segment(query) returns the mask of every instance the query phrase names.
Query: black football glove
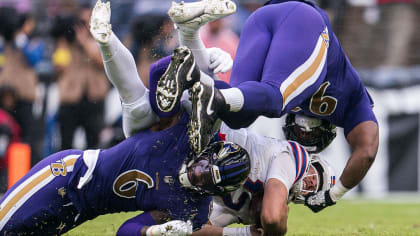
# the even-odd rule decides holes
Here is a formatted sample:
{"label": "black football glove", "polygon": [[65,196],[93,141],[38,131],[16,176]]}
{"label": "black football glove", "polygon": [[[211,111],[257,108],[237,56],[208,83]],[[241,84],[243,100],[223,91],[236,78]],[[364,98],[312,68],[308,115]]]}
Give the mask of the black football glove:
{"label": "black football glove", "polygon": [[309,208],[314,212],[316,213],[320,211],[329,206],[336,204],[331,198],[329,192],[329,190],[325,191],[320,191],[316,193],[309,193],[305,198],[305,205]]}

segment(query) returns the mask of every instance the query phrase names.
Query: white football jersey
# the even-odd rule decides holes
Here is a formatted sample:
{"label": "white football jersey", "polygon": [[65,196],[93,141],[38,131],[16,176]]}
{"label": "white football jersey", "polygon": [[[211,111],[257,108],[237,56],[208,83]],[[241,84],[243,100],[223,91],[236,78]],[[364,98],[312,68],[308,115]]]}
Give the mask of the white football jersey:
{"label": "white football jersey", "polygon": [[308,170],[309,162],[309,156],[302,146],[295,142],[276,139],[259,135],[252,133],[245,129],[233,130],[223,123],[219,135],[222,139],[236,143],[246,149],[250,155],[251,165],[250,173],[246,182],[237,190],[223,197],[214,197],[213,210],[210,216],[210,222],[214,225],[222,227],[234,223],[254,224],[254,220],[249,214],[249,204],[253,194],[263,191],[265,185],[269,179],[274,178],[280,181],[290,190],[293,184],[304,176]]}

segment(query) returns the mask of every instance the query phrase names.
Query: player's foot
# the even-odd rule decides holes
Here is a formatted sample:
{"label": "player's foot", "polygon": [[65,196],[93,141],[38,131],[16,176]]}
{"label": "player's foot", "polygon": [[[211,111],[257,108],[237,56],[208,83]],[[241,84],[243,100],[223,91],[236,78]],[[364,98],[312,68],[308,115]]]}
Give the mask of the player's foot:
{"label": "player's foot", "polygon": [[207,23],[226,16],[233,14],[236,10],[236,5],[233,1],[229,0],[200,0],[202,1],[192,2],[186,3],[182,1],[181,3],[172,2],[172,5],[168,12],[168,14],[172,20],[178,27],[183,28],[189,28],[193,30],[196,30],[203,25]]}
{"label": "player's foot", "polygon": [[219,127],[221,122],[217,115],[218,110],[219,110],[226,106],[223,96],[218,89],[217,89],[212,85],[207,85],[200,82],[196,82],[192,88],[190,89],[190,93],[192,101],[192,112],[190,117],[189,130],[189,139],[190,145],[192,149],[195,153],[200,153],[209,142],[213,138]]}
{"label": "player's foot", "polygon": [[198,67],[195,62],[194,58],[190,49],[184,46],[174,49],[174,54],[172,55],[170,63],[164,74],[162,75],[157,84],[156,95],[156,100],[158,108],[163,112],[169,112],[173,110],[179,103],[182,95],[185,90],[193,86],[194,83],[200,80],[200,72]]}
{"label": "player's foot", "polygon": [[90,31],[95,40],[101,43],[107,43],[109,40],[112,33],[112,27],[110,23],[111,12],[110,7],[110,2],[105,3],[100,0],[98,0],[93,8],[90,23]]}

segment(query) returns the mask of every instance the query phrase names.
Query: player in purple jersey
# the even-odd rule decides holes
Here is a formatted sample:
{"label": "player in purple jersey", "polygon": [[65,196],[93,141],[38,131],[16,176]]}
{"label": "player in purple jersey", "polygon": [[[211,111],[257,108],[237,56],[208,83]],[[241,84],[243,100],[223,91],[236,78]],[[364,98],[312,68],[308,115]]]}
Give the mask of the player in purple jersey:
{"label": "player in purple jersey", "polygon": [[[114,147],[104,150],[67,150],[49,156],[35,166],[4,195],[0,202],[0,235],[59,235],[86,221],[101,215],[116,212],[144,210],[143,218],[147,218],[148,225],[155,225],[171,220],[192,221],[193,229],[198,229],[207,222],[209,211],[210,195],[221,195],[234,190],[246,179],[250,169],[249,157],[246,151],[237,145],[229,142],[217,142],[212,144],[203,153],[193,157],[187,158],[190,151],[187,132],[188,115],[179,115],[173,126],[161,131],[144,131],[132,136]],[[137,232],[146,233],[148,227],[137,225]],[[155,226],[154,233],[161,228]]]}
{"label": "player in purple jersey", "polygon": [[[331,27],[327,14],[313,3],[308,1],[271,0],[263,7],[255,11],[248,19],[243,29],[234,63],[230,81],[232,88],[218,89],[202,74],[196,77],[198,68],[194,63],[190,63],[189,70],[184,67],[183,58],[173,61],[162,79],[159,90],[166,91],[170,95],[189,88],[190,83],[187,84],[180,82],[186,78],[186,71],[192,76],[190,81],[196,82],[190,89],[192,93],[193,109],[191,123],[190,137],[194,151],[199,151],[208,143],[213,131],[213,123],[219,118],[233,128],[245,127],[252,123],[260,114],[269,117],[279,117],[287,113],[303,114],[324,119],[344,129],[344,133],[353,151],[337,184],[329,191],[319,192],[308,200],[307,204],[312,210],[317,212],[337,201],[349,190],[360,182],[369,169],[375,158],[378,147],[378,125],[372,109],[373,102],[355,70],[347,58]],[[161,112],[169,112],[167,108],[180,101],[162,96],[157,103]],[[174,91],[170,91],[170,84],[181,84]],[[184,8],[185,16],[189,6],[186,2]],[[177,24],[177,18],[172,17],[173,21]],[[192,21],[198,17],[192,16]]]}

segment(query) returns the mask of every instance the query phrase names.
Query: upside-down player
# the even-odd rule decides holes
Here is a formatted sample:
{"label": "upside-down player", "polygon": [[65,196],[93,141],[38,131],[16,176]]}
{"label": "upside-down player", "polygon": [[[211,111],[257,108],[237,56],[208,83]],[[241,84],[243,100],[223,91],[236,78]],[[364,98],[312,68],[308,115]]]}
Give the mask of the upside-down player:
{"label": "upside-down player", "polygon": [[[271,0],[264,6],[254,12],[248,19],[242,31],[230,79],[230,87],[225,89],[215,88],[203,74],[195,73],[199,70],[193,62],[184,63],[182,57],[172,62],[170,68],[160,81],[158,91],[167,91],[159,94],[158,107],[163,112],[169,112],[180,99],[173,99],[173,94],[178,94],[192,85],[194,81],[201,81],[191,87],[193,106],[190,135],[194,150],[199,151],[211,139],[213,132],[213,123],[219,118],[234,129],[248,126],[260,115],[271,117],[280,117],[287,113],[294,113],[324,119],[339,127],[343,127],[345,136],[353,151],[337,183],[331,190],[321,191],[307,199],[306,205],[316,212],[334,204],[350,189],[357,185],[363,178],[374,161],[379,144],[377,120],[372,110],[373,102],[355,70],[347,58],[337,38],[333,32],[327,14],[312,2],[303,0],[296,1],[280,0]],[[177,5],[170,16],[174,22],[192,31],[196,30],[202,16],[191,14],[190,8],[197,12],[201,9],[205,9],[207,0]],[[191,79],[185,84],[186,72],[191,70]],[[184,67],[188,67],[176,74],[172,71]]]}

